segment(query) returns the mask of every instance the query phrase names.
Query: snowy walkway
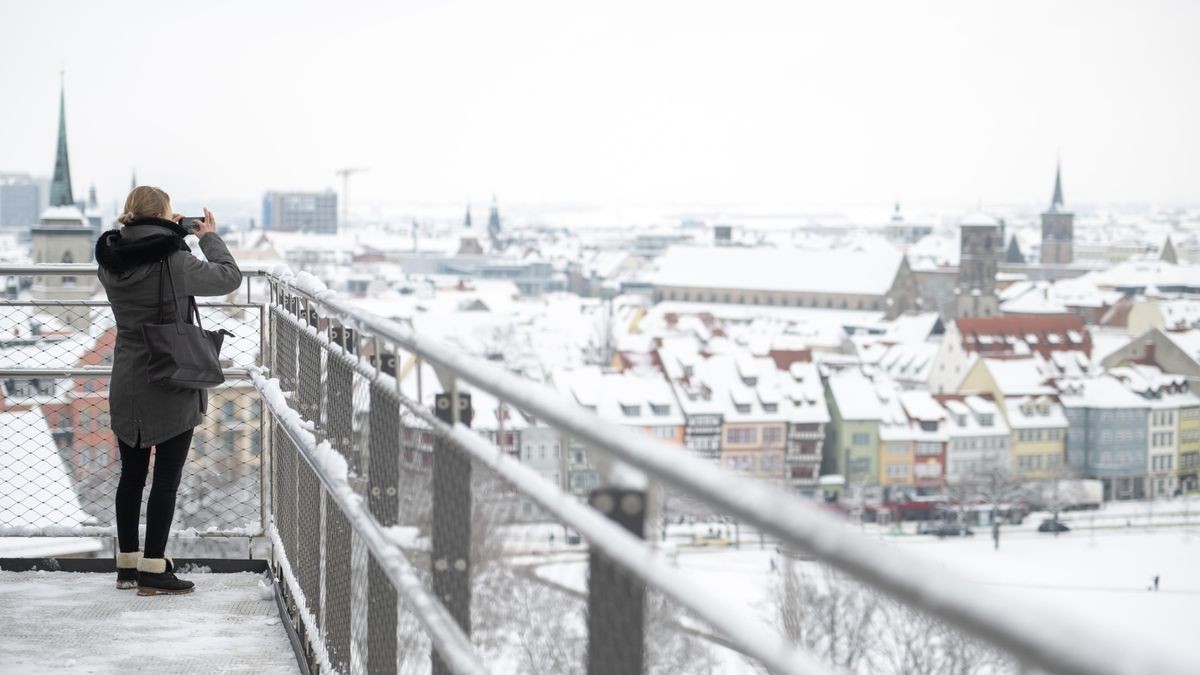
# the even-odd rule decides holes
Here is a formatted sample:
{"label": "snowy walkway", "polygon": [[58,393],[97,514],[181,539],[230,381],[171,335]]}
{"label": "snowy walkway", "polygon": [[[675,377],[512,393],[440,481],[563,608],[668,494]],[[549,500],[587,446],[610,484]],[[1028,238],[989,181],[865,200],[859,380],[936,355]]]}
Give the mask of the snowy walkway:
{"label": "snowy walkway", "polygon": [[5,674],[54,672],[91,673],[217,673],[294,674],[299,670],[269,587],[260,584],[261,575],[252,573],[196,573],[180,575],[196,583],[195,593],[178,596],[138,597],[135,590],[115,590],[115,574],[52,572],[0,572],[0,668]]}

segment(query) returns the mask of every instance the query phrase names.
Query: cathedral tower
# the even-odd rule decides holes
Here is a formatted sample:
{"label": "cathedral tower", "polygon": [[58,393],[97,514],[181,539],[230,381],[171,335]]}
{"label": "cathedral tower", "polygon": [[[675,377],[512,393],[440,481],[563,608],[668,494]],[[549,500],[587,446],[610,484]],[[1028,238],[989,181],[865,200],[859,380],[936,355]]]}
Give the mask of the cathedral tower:
{"label": "cathedral tower", "polygon": [[1065,265],[1073,262],[1073,230],[1074,214],[1066,211],[1063,200],[1061,180],[1061,164],[1056,169],[1054,192],[1049,210],[1041,214],[1042,239],[1041,248],[1041,263],[1046,264],[1054,264]]}

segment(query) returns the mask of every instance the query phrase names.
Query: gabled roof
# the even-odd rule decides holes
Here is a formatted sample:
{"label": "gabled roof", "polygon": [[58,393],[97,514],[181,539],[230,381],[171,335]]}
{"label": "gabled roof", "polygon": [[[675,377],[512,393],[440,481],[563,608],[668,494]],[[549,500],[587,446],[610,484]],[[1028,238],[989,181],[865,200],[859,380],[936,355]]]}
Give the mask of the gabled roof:
{"label": "gabled roof", "polygon": [[1001,357],[1024,354],[1034,351],[1048,357],[1051,352],[1062,350],[1082,351],[1090,355],[1091,342],[1083,317],[1076,315],[1052,315],[1029,314],[1025,315],[1006,315],[989,317],[959,318],[955,320],[955,327],[960,336],[964,351],[978,353],[991,357]]}

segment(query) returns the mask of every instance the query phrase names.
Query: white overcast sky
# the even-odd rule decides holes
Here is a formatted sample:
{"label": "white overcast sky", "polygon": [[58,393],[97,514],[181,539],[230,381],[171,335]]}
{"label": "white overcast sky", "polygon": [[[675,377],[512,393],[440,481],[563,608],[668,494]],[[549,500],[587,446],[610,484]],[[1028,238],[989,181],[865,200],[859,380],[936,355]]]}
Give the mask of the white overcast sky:
{"label": "white overcast sky", "polygon": [[338,187],[337,167],[371,167],[351,185],[354,201],[392,207],[421,203],[485,203],[495,191],[503,204],[702,206],[797,209],[903,203],[946,207],[1049,202],[1056,154],[1062,153],[1067,204],[1133,202],[1167,205],[1200,203],[1200,2],[850,2],[454,1],[354,2],[52,2],[4,0],[0,13],[0,170],[49,174],[52,170],[60,65],[66,68],[68,134],[76,194],[95,181],[105,204],[124,195],[133,166],[143,183],[157,184],[188,201],[210,198],[257,200],[263,190]]}

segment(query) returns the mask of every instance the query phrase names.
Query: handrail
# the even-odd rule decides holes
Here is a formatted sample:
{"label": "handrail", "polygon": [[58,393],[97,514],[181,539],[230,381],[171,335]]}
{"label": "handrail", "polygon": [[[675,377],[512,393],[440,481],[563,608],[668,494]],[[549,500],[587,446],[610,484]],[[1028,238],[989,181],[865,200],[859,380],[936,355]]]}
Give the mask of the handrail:
{"label": "handrail", "polygon": [[[69,367],[67,368],[0,368],[0,377],[24,378],[22,379],[46,377],[108,377],[112,375],[112,367]],[[249,370],[245,368],[225,368],[221,370],[227,378],[246,379],[249,375]]]}
{"label": "handrail", "polygon": [[1109,639],[1074,627],[1075,621],[1038,606],[1028,606],[1009,595],[973,586],[945,572],[930,576],[916,557],[863,539],[814,505],[794,496],[724,472],[669,445],[606,422],[547,387],[518,378],[484,359],[463,354],[416,333],[412,328],[347,304],[312,277],[274,277],[286,292],[322,306],[350,327],[363,329],[406,350],[470,384],[586,442],[590,449],[598,450],[692,496],[719,507],[791,545],[811,553],[821,561],[898,600],[957,627],[1013,655],[1020,663],[1067,675],[1124,675],[1128,673],[1187,673],[1192,668],[1134,642]]}
{"label": "handrail", "polygon": [[[98,269],[98,265],[94,263],[38,263],[36,264],[6,264],[0,265],[0,276],[60,276],[65,275],[72,276],[85,275],[89,273],[94,275]],[[272,268],[265,265],[238,265],[243,276],[260,277],[270,276]]]}
{"label": "handrail", "polygon": [[326,489],[326,494],[334,500],[350,525],[366,545],[375,560],[391,582],[406,598],[413,613],[423,625],[440,656],[457,673],[484,675],[488,672],[480,660],[469,640],[442,604],[427,590],[416,571],[399,546],[389,540],[376,519],[372,516],[360,497],[351,490],[344,477],[336,478],[322,462],[315,459],[302,431],[296,423],[293,411],[280,404],[281,396],[271,395],[272,384],[256,370],[251,370],[250,376],[267,409]]}

